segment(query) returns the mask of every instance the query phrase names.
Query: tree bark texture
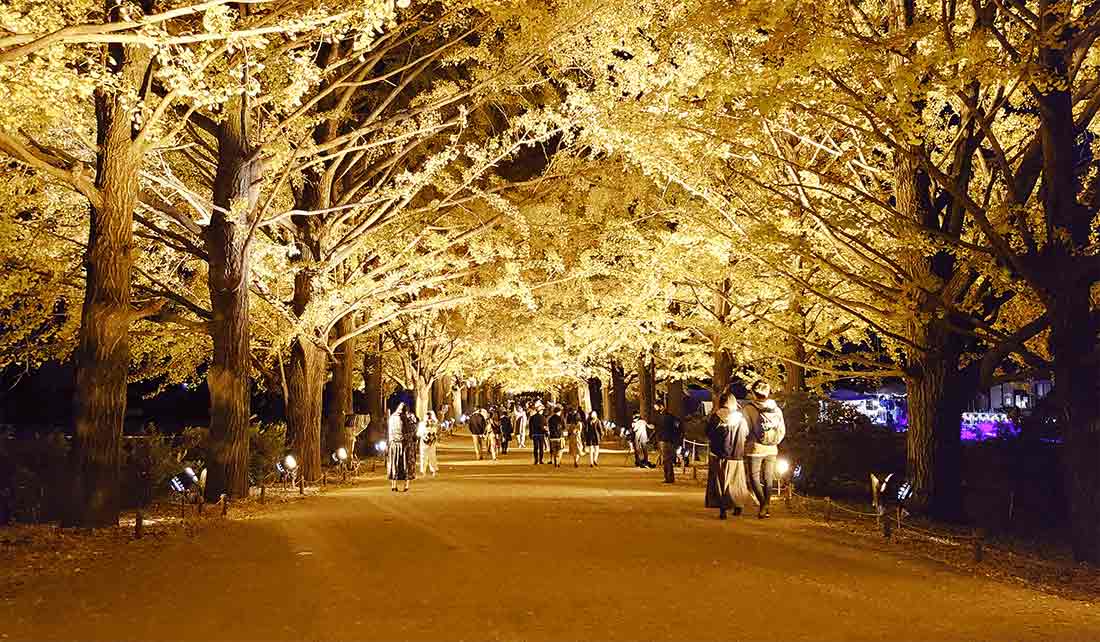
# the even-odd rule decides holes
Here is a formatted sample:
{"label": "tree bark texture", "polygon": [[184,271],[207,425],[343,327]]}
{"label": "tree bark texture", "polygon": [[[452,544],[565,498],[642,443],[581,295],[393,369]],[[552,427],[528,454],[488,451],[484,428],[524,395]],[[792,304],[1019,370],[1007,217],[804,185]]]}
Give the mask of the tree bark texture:
{"label": "tree bark texture", "polygon": [[629,425],[628,409],[626,395],[626,381],[625,370],[623,366],[619,361],[612,359],[610,364],[611,372],[613,402],[615,415],[614,420],[619,428]]}
{"label": "tree bark texture", "polygon": [[639,414],[646,422],[655,423],[655,414],[654,409],[656,392],[655,371],[655,363],[651,357],[643,353],[638,357],[637,366],[639,381]]}
{"label": "tree bark texture", "polygon": [[372,438],[385,433],[386,425],[386,414],[383,393],[383,382],[382,363],[380,353],[368,351],[363,354],[363,368],[364,384],[367,401],[367,411],[370,416],[368,435]]}
{"label": "tree bark texture", "polygon": [[317,480],[321,474],[321,415],[326,356],[323,350],[307,338],[298,338],[292,346],[287,372],[289,404],[287,415],[287,447],[298,461],[300,474],[308,481]]}
{"label": "tree bark texture", "polygon": [[[329,391],[329,402],[325,424],[324,453],[330,453],[341,447],[350,448],[349,433],[346,427],[347,416],[353,413],[354,365],[356,339],[349,339],[336,348]],[[354,330],[354,321],[350,316],[342,319],[336,324],[333,334],[339,337],[345,336]]]}
{"label": "tree bark texture", "polygon": [[669,380],[667,387],[667,400],[666,404],[668,413],[683,420],[685,415],[684,392],[683,381],[679,380]]}
{"label": "tree bark texture", "polygon": [[[73,438],[70,459],[72,486],[61,524],[66,526],[101,527],[117,525],[121,507],[120,490],[121,442],[126,409],[128,372],[130,357],[128,329],[135,316],[131,307],[132,213],[137,204],[142,156],[133,144],[134,130],[122,96],[100,89],[95,94],[98,151],[95,183],[101,194],[101,202],[90,210],[88,245],[85,256],[85,292],[75,353],[75,389],[73,401]],[[149,49],[113,46],[109,49],[118,66],[116,71],[123,88],[138,91],[151,59]],[[112,21],[118,20],[118,11],[110,4],[106,10]]]}
{"label": "tree bark texture", "polygon": [[259,165],[252,158],[252,148],[249,142],[249,115],[245,99],[239,96],[230,99],[225,108],[225,118],[219,127],[217,164],[214,187],[214,212],[203,234],[205,248],[209,257],[208,284],[211,301],[212,318],[209,324],[213,350],[212,361],[207,375],[210,398],[210,445],[211,459],[205,491],[207,501],[215,501],[224,493],[231,497],[246,497],[248,493],[249,428],[250,404],[249,231],[256,204],[256,188],[261,180]]}

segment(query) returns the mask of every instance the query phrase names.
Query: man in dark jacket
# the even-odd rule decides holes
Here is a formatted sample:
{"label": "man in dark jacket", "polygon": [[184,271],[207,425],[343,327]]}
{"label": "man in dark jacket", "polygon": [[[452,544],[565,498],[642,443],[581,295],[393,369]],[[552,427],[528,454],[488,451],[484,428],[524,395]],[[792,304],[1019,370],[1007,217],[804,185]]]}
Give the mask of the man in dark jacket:
{"label": "man in dark jacket", "polygon": [[501,434],[501,454],[507,454],[509,443],[513,433],[511,411],[504,410],[499,413],[499,423]]}
{"label": "man in dark jacket", "polygon": [[472,436],[475,454],[478,460],[482,460],[482,443],[485,437],[486,429],[486,422],[485,418],[480,411],[474,411],[469,418],[468,427]]}
{"label": "man in dark jacket", "polygon": [[530,415],[529,420],[529,427],[531,440],[533,448],[534,464],[543,464],[545,441],[545,420],[540,407],[536,406]]}
{"label": "man in dark jacket", "polygon": [[661,444],[664,475],[664,483],[675,483],[675,465],[677,450],[682,444],[684,436],[682,426],[679,418],[669,413],[663,404],[657,404],[656,409],[658,413],[657,423],[658,437]]}

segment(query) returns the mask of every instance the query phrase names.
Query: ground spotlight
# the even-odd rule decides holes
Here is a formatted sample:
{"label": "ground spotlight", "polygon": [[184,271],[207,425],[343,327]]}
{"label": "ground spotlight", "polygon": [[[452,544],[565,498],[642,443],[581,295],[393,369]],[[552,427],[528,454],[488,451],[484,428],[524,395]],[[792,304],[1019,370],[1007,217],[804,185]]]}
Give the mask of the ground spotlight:
{"label": "ground spotlight", "polygon": [[465,423],[468,421],[468,417],[466,414],[462,414],[459,419],[459,423]]}
{"label": "ground spotlight", "polygon": [[376,449],[380,452],[382,452],[386,450],[387,446],[386,441],[382,440],[381,440],[376,443]]}
{"label": "ground spotlight", "polygon": [[293,454],[286,454],[281,461],[276,462],[276,467],[279,473],[283,474],[295,471],[298,465],[296,459]]}
{"label": "ground spotlight", "polygon": [[341,447],[334,451],[331,455],[332,461],[337,464],[341,464],[347,461],[348,457],[348,452],[345,447]]}
{"label": "ground spotlight", "polygon": [[785,476],[789,472],[791,468],[789,460],[785,458],[779,458],[776,462],[776,469],[777,473],[781,476]]}
{"label": "ground spotlight", "polygon": [[187,492],[198,484],[199,478],[191,467],[187,467],[182,471],[171,478],[169,482],[170,487],[175,491],[182,494]]}

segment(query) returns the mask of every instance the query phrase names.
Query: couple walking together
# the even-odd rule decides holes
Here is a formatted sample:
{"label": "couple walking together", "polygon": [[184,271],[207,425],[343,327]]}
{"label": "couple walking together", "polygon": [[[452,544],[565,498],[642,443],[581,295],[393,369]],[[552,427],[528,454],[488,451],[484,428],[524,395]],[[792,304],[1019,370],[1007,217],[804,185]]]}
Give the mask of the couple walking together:
{"label": "couple walking together", "polygon": [[725,519],[730,509],[736,517],[754,499],[759,506],[758,518],[770,518],[769,503],[779,445],[785,435],[785,425],[782,412],[770,397],[770,387],[766,382],[758,381],[751,388],[748,402],[741,408],[735,398],[729,391],[722,394],[714,411],[708,419],[706,428],[710,449],[705,504],[707,508],[719,508],[719,519]]}

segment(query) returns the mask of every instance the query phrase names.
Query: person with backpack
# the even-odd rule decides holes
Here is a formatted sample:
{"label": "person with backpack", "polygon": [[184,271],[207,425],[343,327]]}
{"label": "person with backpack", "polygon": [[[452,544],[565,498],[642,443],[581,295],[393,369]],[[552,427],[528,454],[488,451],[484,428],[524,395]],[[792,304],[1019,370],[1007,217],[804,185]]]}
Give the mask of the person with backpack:
{"label": "person with backpack", "polygon": [[785,436],[785,424],[782,412],[774,400],[770,399],[770,387],[767,382],[760,380],[751,385],[750,398],[743,411],[749,428],[749,432],[744,459],[746,472],[752,490],[759,504],[758,519],[770,518],[769,503],[779,445]]}
{"label": "person with backpack", "polygon": [[481,460],[482,456],[483,442],[485,438],[486,428],[486,422],[485,417],[476,409],[470,416],[468,420],[468,428],[473,440],[474,452],[477,460]]}

